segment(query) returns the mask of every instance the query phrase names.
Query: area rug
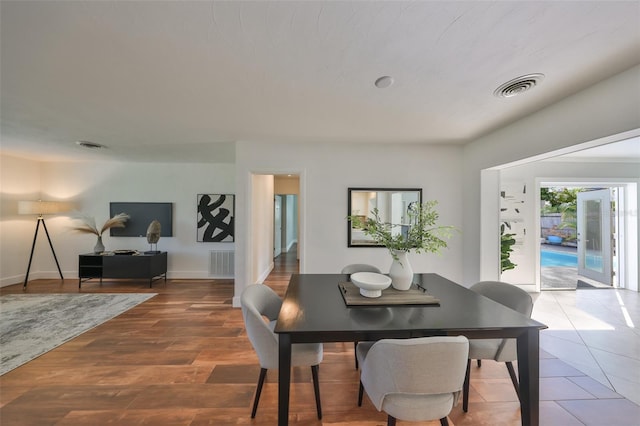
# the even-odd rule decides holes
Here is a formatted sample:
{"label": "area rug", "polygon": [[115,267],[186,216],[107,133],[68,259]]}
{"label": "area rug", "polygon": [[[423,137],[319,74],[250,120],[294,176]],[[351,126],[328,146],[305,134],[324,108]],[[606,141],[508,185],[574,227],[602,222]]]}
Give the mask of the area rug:
{"label": "area rug", "polygon": [[132,294],[43,294],[5,295],[0,297],[0,353],[1,357],[0,376],[66,342],[141,303],[153,297],[155,293],[142,294],[134,293]]}

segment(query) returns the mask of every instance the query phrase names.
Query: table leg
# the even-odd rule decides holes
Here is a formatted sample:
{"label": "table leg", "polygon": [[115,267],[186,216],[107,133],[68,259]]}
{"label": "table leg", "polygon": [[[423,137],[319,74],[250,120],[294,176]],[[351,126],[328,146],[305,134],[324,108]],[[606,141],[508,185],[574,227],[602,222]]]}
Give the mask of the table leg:
{"label": "table leg", "polygon": [[521,420],[522,426],[539,426],[539,329],[529,329],[517,338],[518,367],[521,410]]}
{"label": "table leg", "polygon": [[288,421],[290,386],[291,362],[291,339],[289,334],[279,334],[279,360],[278,383],[278,426],[288,426]]}

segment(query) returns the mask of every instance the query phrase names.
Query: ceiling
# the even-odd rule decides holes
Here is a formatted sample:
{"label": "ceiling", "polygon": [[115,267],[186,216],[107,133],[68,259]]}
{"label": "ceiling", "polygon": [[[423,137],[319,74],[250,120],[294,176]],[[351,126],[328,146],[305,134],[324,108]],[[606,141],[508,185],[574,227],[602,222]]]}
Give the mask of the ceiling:
{"label": "ceiling", "polygon": [[574,152],[549,159],[549,161],[568,161],[591,162],[625,162],[640,163],[640,137],[633,137],[624,140]]}
{"label": "ceiling", "polygon": [[[463,144],[640,63],[640,1],[541,2],[441,1],[404,2],[352,1],[40,1],[1,1],[0,6],[1,152],[34,159],[99,159],[123,161],[233,162],[235,141],[311,143],[414,143]],[[529,73],[544,73],[545,79],[532,90],[510,98],[497,98],[492,92],[504,82]],[[75,145],[80,139],[106,145],[107,149],[85,150]],[[379,76],[391,76],[395,83],[381,90],[373,84]]]}

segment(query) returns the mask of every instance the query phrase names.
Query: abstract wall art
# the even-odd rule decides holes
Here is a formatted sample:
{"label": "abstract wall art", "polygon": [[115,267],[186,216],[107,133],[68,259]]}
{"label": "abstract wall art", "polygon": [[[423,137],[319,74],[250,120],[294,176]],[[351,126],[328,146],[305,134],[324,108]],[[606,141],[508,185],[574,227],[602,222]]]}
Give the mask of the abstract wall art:
{"label": "abstract wall art", "polygon": [[197,242],[234,242],[234,220],[235,196],[231,194],[198,194],[197,199]]}

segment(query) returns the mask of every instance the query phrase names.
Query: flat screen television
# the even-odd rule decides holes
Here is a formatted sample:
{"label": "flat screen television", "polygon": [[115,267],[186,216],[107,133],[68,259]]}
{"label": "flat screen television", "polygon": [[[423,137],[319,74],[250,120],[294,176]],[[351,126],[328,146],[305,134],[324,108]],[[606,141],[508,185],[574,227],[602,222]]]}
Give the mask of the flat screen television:
{"label": "flat screen television", "polygon": [[161,237],[172,237],[172,203],[160,202],[110,202],[110,217],[120,213],[127,213],[130,217],[125,223],[125,228],[110,228],[110,236],[119,237],[146,237],[147,228],[152,221],[157,218],[161,225]]}

